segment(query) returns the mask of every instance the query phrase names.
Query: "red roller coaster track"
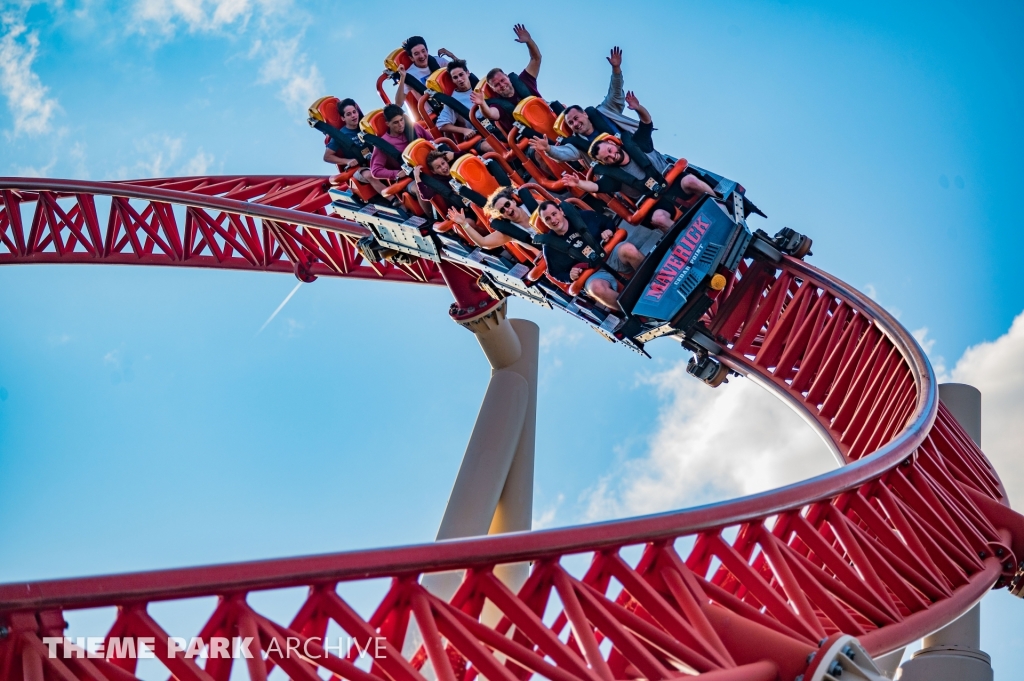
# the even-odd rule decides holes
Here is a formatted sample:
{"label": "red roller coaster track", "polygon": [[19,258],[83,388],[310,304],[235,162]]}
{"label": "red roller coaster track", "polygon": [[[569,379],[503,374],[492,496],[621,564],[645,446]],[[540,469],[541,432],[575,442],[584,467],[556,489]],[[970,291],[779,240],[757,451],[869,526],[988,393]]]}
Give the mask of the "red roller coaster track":
{"label": "red roller coaster track", "polygon": [[[1010,585],[1024,551],[1024,518],[1010,510],[998,474],[938,399],[933,371],[917,343],[892,317],[862,294],[802,261],[786,258],[778,267],[754,260],[720,301],[711,330],[729,342],[719,358],[803,412],[848,464],[836,471],[770,492],[694,509],[580,527],[387,549],[90,578],[0,585],[0,681],[132,681],[136,664],[132,658],[81,659],[65,639],[51,658],[43,637],[63,636],[65,610],[117,605],[118,615],[108,637],[165,637],[169,634],[146,610],[151,602],[217,595],[219,602],[196,637],[250,637],[262,655],[245,661],[251,681],[263,681],[276,665],[294,680],[318,681],[323,672],[351,681],[470,681],[481,675],[492,681],[523,681],[534,675],[557,681],[671,678],[686,673],[728,680],[793,679],[809,671],[809,656],[840,633],[855,635],[873,657],[898,649],[963,614],[991,588]],[[215,267],[442,283],[434,264],[376,267],[362,263],[354,244],[364,229],[329,216],[323,178],[217,177],[117,183],[0,179],[0,263],[103,263]],[[202,666],[183,652],[157,646],[154,653],[179,681],[229,681],[233,659],[209,658]],[[252,591],[307,585],[310,595],[289,623],[274,621],[256,611],[245,598]],[[384,655],[369,667],[357,665],[357,649],[326,655],[319,644],[331,620],[357,641],[385,638]],[[337,583],[388,577],[392,585],[371,616],[364,619],[337,593]],[[450,601],[439,600],[418,583],[424,572],[465,570],[461,587]],[[532,561],[531,576],[515,594],[493,575],[495,564]],[[561,564],[564,556],[590,554],[587,574],[575,577]],[[417,649],[402,651],[411,620],[417,624],[424,643]],[[305,656],[283,655],[288,636],[303,642]],[[622,558],[624,547],[644,547],[636,564]],[[98,220],[98,203],[110,202],[105,231]],[[488,600],[500,615],[480,618]]]}
{"label": "red roller coaster track", "polygon": [[[0,264],[87,263],[162,265],[266,271],[443,284],[440,273],[434,264],[424,260],[409,266],[364,263],[354,243],[370,233],[363,227],[327,216],[324,207],[330,203],[326,178],[307,176],[229,176],[161,179],[111,183],[17,178],[0,179],[3,204],[0,214]],[[100,221],[96,199],[110,202],[104,228]],[[30,221],[23,220],[21,204],[35,204]]]}

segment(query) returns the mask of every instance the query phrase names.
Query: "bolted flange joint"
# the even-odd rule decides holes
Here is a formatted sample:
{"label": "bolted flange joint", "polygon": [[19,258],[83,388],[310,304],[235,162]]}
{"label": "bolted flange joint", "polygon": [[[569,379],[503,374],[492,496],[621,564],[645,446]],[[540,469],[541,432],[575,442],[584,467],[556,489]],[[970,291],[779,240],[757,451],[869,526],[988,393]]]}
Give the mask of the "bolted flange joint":
{"label": "bolted flange joint", "polygon": [[481,302],[477,308],[469,309],[458,308],[456,304],[452,304],[449,313],[453,320],[465,328],[478,334],[500,326],[507,316],[507,299],[496,300],[490,299]]}
{"label": "bolted flange joint", "polygon": [[855,637],[837,633],[823,640],[818,651],[814,654],[802,676],[801,681],[875,681],[885,681],[887,678],[862,647]]}

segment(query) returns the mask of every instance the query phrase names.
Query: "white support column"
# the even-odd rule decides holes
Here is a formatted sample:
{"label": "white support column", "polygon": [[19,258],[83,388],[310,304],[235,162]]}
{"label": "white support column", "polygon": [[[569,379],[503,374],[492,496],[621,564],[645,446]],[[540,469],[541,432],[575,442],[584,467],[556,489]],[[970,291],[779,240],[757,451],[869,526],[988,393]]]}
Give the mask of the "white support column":
{"label": "white support column", "polygon": [[880,657],[874,658],[874,662],[879,669],[884,673],[887,678],[892,679],[897,672],[906,648],[901,648]]}
{"label": "white support column", "polygon": [[[437,534],[437,540],[530,530],[532,525],[539,329],[536,324],[525,320],[507,320],[505,303],[484,315],[461,323],[474,332],[492,368],[491,378]],[[421,581],[428,590],[446,600],[452,596],[461,581],[461,572],[427,574]],[[529,565],[523,563],[499,566],[495,573],[514,591],[518,591],[528,575]]]}
{"label": "white support column", "polygon": [[[980,603],[959,618],[945,627],[925,637],[922,649],[914,654],[900,669],[899,681],[992,681],[993,675],[990,656],[980,649]],[[949,383],[938,386],[940,399],[979,447],[981,443],[981,394],[975,387],[964,384]]]}

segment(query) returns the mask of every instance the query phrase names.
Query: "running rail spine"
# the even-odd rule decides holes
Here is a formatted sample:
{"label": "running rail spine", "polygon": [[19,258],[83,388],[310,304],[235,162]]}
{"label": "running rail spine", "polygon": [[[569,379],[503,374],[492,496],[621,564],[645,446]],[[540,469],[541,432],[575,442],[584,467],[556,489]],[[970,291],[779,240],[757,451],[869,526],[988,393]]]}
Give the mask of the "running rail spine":
{"label": "running rail spine", "polygon": [[[327,179],[316,176],[227,176],[154,179],[125,182],[98,182],[25,178],[0,178],[0,264],[114,264],[161,265],[296,273],[304,281],[319,275],[444,284],[438,268],[427,260],[408,265],[365,262],[355,245],[359,238],[370,234],[365,228],[326,214],[325,208],[330,202]],[[96,197],[110,201],[105,227],[101,226]]]}
{"label": "running rail spine", "polygon": [[[475,676],[514,681],[536,674],[557,681],[602,681],[639,676],[660,680],[687,671],[733,681],[797,677],[822,640],[841,632],[856,635],[873,656],[900,648],[947,623],[972,606],[990,587],[1008,585],[1024,552],[1024,520],[1009,508],[999,478],[983,455],[938,400],[933,371],[915,340],[880,307],[842,282],[802,262],[787,258],[777,267],[757,261],[743,268],[712,310],[708,326],[726,348],[720,358],[800,408],[848,463],[839,470],[770,492],[683,511],[579,527],[398,548],[92,578],[0,585],[0,679],[130,681],[136,668],[134,659],[75,659],[72,641],[58,645],[58,659],[48,658],[41,637],[62,635],[64,610],[115,605],[120,610],[108,637],[167,636],[145,609],[149,602],[215,595],[219,602],[198,636],[252,636],[267,661],[247,660],[250,679],[262,681],[277,664],[293,679],[316,681],[319,667],[352,681],[423,681],[425,663],[444,681],[471,681]],[[362,643],[374,635],[387,638],[386,655],[367,671],[353,664],[357,653],[324,656],[315,639],[307,644],[315,659],[278,655],[288,637],[323,637],[331,620]],[[288,624],[263,617],[245,601],[248,591],[308,585],[309,597]],[[155,653],[180,681],[228,681],[233,661],[213,658],[204,664],[158,647]],[[363,618],[336,593],[337,582],[392,577],[391,587],[372,615]],[[449,603],[439,600],[418,586],[421,573],[447,569],[466,569],[463,585]],[[495,564],[532,560],[532,576],[517,595],[510,592],[492,575]],[[586,575],[575,577],[562,566],[561,557],[585,552],[592,556]],[[400,651],[411,619],[424,635],[424,644],[407,659]],[[487,627],[479,621],[485,600],[501,611],[501,621]],[[634,565],[621,558],[622,548],[643,545],[642,558]],[[308,217],[267,216],[301,225]],[[196,197],[190,205],[210,207],[210,198]],[[156,201],[135,185],[135,197]]]}

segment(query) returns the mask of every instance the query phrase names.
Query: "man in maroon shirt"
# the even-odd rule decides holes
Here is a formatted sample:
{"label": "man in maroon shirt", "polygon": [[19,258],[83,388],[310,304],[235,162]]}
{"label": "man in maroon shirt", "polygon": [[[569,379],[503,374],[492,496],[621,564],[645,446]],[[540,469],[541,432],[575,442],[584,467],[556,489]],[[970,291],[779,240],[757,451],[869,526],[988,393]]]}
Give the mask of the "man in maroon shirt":
{"label": "man in maroon shirt", "polygon": [[487,100],[478,92],[474,91],[470,97],[472,102],[479,107],[484,116],[499,123],[506,133],[510,131],[514,123],[512,112],[517,104],[528,95],[541,96],[536,85],[542,58],[541,52],[524,25],[518,23],[514,28],[516,42],[525,43],[529,50],[530,62],[519,74],[507,75],[501,68],[495,68],[487,73],[486,81],[495,96]]}

